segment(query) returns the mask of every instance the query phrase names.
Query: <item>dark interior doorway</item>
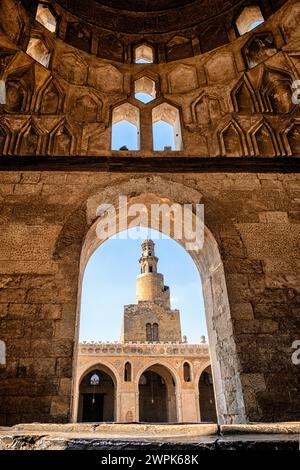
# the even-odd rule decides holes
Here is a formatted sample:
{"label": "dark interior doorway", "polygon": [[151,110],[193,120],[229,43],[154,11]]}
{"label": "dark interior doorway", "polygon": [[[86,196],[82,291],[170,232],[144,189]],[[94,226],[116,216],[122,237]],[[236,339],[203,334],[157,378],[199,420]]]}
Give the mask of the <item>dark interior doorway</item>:
{"label": "dark interior doorway", "polygon": [[103,413],[104,395],[98,393],[94,395],[91,393],[82,394],[83,401],[82,416],[82,422],[103,422]]}
{"label": "dark interior doorway", "polygon": [[113,422],[115,419],[115,386],[114,381],[108,370],[100,368],[97,368],[87,373],[81,381],[79,391],[79,398],[78,421],[81,422]]}
{"label": "dark interior doorway", "polygon": [[139,385],[139,410],[140,422],[168,422],[167,405],[167,389],[163,378],[157,373],[150,371],[146,371],[141,377]]}
{"label": "dark interior doorway", "polygon": [[201,422],[212,422],[217,423],[217,417],[215,401],[212,372],[211,367],[212,366],[208,366],[202,373],[200,377],[199,384],[199,402],[200,410]]}
{"label": "dark interior doorway", "polygon": [[159,364],[155,364],[148,368],[141,376],[139,382],[139,422],[146,422],[159,423],[168,422],[177,422],[176,393],[176,386],[172,375],[168,369],[164,366]]}

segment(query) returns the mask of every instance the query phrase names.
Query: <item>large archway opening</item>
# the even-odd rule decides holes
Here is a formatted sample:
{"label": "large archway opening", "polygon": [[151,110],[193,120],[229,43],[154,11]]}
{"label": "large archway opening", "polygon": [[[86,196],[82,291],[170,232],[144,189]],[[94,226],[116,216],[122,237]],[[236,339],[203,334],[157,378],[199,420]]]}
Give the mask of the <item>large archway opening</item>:
{"label": "large archway opening", "polygon": [[215,400],[213,382],[213,378],[212,373],[211,366],[208,366],[201,374],[198,385],[199,391],[199,402],[200,414],[201,422],[217,422],[217,417]]}
{"label": "large archway opening", "polygon": [[164,366],[159,364],[155,364],[144,371],[141,375],[139,381],[139,421],[142,422],[160,423],[169,422],[177,422],[176,399],[176,390],[174,378],[168,369]]}
{"label": "large archway opening", "polygon": [[[144,239],[152,239],[155,246],[155,253],[158,257],[158,265],[156,269],[163,275],[170,292],[170,307],[180,311],[181,340],[189,344],[198,344],[207,340],[207,331],[205,317],[205,311],[199,273],[193,261],[187,252],[173,239],[164,235],[153,229],[134,227],[117,234],[107,240],[94,251],[88,262],[84,273],[82,291],[80,321],[80,333],[79,338],[81,343],[102,342],[109,342],[113,343],[120,340],[125,305],[134,304],[142,299],[150,285],[145,286],[141,289],[143,281],[152,276],[147,276],[146,270],[152,271],[152,266],[139,266],[139,260],[141,253],[141,245]],[[149,322],[145,320],[144,324],[145,334],[144,340],[150,343],[155,343],[167,340],[163,330],[164,325],[158,324],[154,317],[149,317]],[[140,286],[137,293],[137,282]]]}
{"label": "large archway opening", "polygon": [[[218,421],[221,424],[226,423],[245,422],[245,412],[240,377],[238,371],[239,367],[234,339],[225,279],[224,270],[217,243],[207,226],[204,226],[204,243],[201,249],[197,251],[189,248],[189,242],[184,236],[178,241],[171,227],[171,237],[177,240],[191,256],[201,276],[208,333]],[[151,214],[151,208],[153,204],[172,204],[177,203],[181,208],[185,204],[195,204],[202,200],[202,195],[197,191],[186,188],[181,184],[164,180],[163,178],[151,176],[138,178],[129,181],[114,188],[110,187],[87,200],[87,219],[90,223],[90,228],[87,234],[83,245],[80,268],[78,318],[80,313],[80,299],[83,273],[87,262],[94,251],[114,233],[118,233],[125,222],[127,227],[139,226],[153,227],[154,221],[161,232],[165,232],[165,227],[152,217],[141,220],[131,208],[136,204],[142,205],[145,211]],[[114,231],[99,234],[98,226],[103,215],[108,218],[112,217],[116,223]],[[126,202],[120,203],[119,194],[125,195]],[[113,215],[108,214],[107,207],[114,207]],[[179,421],[184,422],[183,418],[179,414]],[[105,203],[106,210],[102,211]],[[197,217],[193,210],[193,217]],[[103,207],[100,212],[99,207]]]}
{"label": "large archway opening", "polygon": [[84,374],[80,382],[79,387],[78,414],[77,422],[111,422],[115,421],[115,409],[116,391],[115,378],[111,371],[105,366],[98,365],[93,368]]}

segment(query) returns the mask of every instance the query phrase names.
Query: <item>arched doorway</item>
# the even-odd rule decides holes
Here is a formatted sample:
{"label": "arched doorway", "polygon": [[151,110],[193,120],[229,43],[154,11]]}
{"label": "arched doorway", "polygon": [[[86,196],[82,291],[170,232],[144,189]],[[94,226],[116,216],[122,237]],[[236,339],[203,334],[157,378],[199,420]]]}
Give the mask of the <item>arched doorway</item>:
{"label": "arched doorway", "polygon": [[212,373],[211,366],[208,366],[201,374],[198,385],[199,389],[199,402],[201,422],[217,422],[216,406],[215,402],[213,382],[213,378]]}
{"label": "arched doorway", "polygon": [[166,367],[157,364],[150,367],[141,374],[139,381],[139,422],[146,422],[159,423],[164,422],[177,422],[176,399],[176,389],[175,382],[172,375]]}
{"label": "arched doorway", "polygon": [[78,422],[111,422],[115,420],[115,380],[112,373],[105,367],[99,367],[94,368],[85,374],[82,379],[79,386],[78,420]]}
{"label": "arched doorway", "polygon": [[[193,250],[188,248],[188,240],[183,237],[179,242],[191,256],[201,276],[213,374],[214,378],[216,403],[219,424],[230,423],[242,423],[247,420],[235,341],[223,265],[217,241],[207,225],[204,225],[204,244],[201,250]],[[108,186],[90,197],[86,202],[85,217],[89,224],[89,228],[85,234],[81,252],[77,310],[77,325],[79,325],[80,309],[80,302],[84,269],[92,253],[111,236],[119,232],[125,224],[131,227],[139,225],[145,227],[158,228],[161,232],[165,231],[163,225],[156,225],[159,220],[148,216],[151,212],[153,205],[167,204],[171,207],[174,203],[183,208],[185,204],[196,204],[203,199],[203,195],[198,191],[175,181],[170,181],[159,176],[136,177],[117,185]],[[57,256],[63,257],[68,256],[68,252],[63,241],[63,232],[57,243]],[[136,217],[136,212],[131,212],[132,208],[140,204],[146,209],[146,217]],[[104,218],[107,226],[107,218],[110,226],[106,232],[99,231],[99,224],[103,223]],[[77,408],[75,391],[73,405],[73,418]],[[230,370],[231,381],[224,380]],[[78,335],[79,331],[77,326],[76,337],[76,345],[78,345]],[[193,209],[193,225],[196,217]],[[170,237],[176,239],[173,232]],[[208,200],[208,215],[210,209]],[[209,216],[204,220],[209,222]],[[221,343],[223,348],[218,349]],[[75,367],[74,376],[77,376]]]}

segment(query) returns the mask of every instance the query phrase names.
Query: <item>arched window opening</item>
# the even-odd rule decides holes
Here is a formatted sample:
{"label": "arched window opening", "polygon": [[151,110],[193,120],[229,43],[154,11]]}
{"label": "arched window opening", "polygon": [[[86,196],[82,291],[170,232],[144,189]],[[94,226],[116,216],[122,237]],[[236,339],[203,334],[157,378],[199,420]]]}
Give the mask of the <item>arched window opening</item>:
{"label": "arched window opening", "polygon": [[120,151],[125,150],[140,150],[140,116],[138,108],[137,108],[129,103],[126,103],[116,108],[114,108],[112,116],[112,150],[116,150]]}
{"label": "arched window opening", "polygon": [[[200,421],[198,393],[199,374],[195,373],[193,366],[194,356],[200,354],[202,363],[205,357],[208,365],[209,361],[208,347],[198,345],[200,334],[205,332],[205,318],[191,320],[190,305],[186,317],[178,310],[175,289],[173,298],[169,298],[169,291],[164,282],[164,276],[171,279],[170,285],[176,284],[177,273],[185,266],[183,259],[187,258],[184,279],[189,279],[189,270],[194,269],[193,278],[199,284],[198,274],[194,262],[178,243],[174,240],[165,241],[165,236],[147,227],[137,226],[110,238],[105,239],[93,253],[84,273],[85,287],[82,294],[82,314],[80,324],[80,342],[78,349],[78,362],[75,380],[73,414],[75,420],[80,406],[80,400],[84,400],[87,407],[91,405],[88,397],[81,397],[80,393],[93,393],[93,386],[89,384],[90,389],[80,390],[78,386],[78,378],[82,376],[82,365],[94,364],[92,373],[100,375],[100,384],[94,387],[103,387],[104,364],[115,368],[116,381],[112,372],[106,372],[112,377],[115,387],[115,420],[128,422],[145,421],[161,421],[176,422],[177,418],[184,422],[195,422]],[[179,356],[176,363],[170,363],[170,376],[162,370],[152,368],[153,361],[168,363],[165,359],[165,352]],[[129,280],[125,290],[132,293],[123,302],[123,293],[120,299],[115,300],[117,286],[123,286],[125,271]],[[182,409],[180,398],[176,397],[175,389],[180,379],[187,394]],[[191,382],[184,382],[183,365],[186,361],[190,366]],[[191,348],[181,345],[183,333],[188,333]],[[139,362],[141,351],[149,360],[145,361],[145,370],[141,370]],[[140,278],[139,271],[144,268],[146,273],[141,276],[143,282],[135,287],[134,278]],[[99,319],[99,301],[105,316],[105,321]],[[194,287],[186,292],[185,297],[193,298]],[[204,306],[197,304],[194,312],[204,312]],[[148,299],[148,280],[154,288]],[[91,309],[90,299],[95,295],[95,309]],[[150,267],[162,275],[147,274]],[[144,372],[150,367],[159,377]],[[171,257],[179,268],[169,267]],[[156,253],[163,264],[157,269]],[[120,368],[117,364],[121,354],[124,358]],[[135,395],[140,384],[140,402]],[[124,236],[126,232],[134,234],[131,238],[127,236],[124,243]],[[101,397],[96,396],[102,413]],[[180,362],[181,348],[185,348],[184,355]],[[92,421],[101,421],[100,417],[90,417]],[[161,413],[157,413],[156,406],[161,406]],[[143,373],[145,377],[138,384],[139,378]],[[99,389],[95,388],[95,394],[103,392]],[[161,275],[163,280],[157,284],[157,280]],[[116,386],[117,382],[122,387],[117,391]],[[104,268],[105,272],[103,279],[100,274]],[[109,309],[112,301],[116,307]],[[112,261],[112,251],[115,255],[115,261]],[[151,239],[155,240],[156,247],[151,243]],[[122,265],[122,254],[126,255]],[[108,286],[107,275],[111,276]],[[109,288],[111,294],[105,297]],[[96,294],[91,293],[92,286]],[[136,241],[137,232],[140,240]],[[101,294],[98,298],[99,285]],[[193,389],[193,396],[188,396]],[[88,408],[86,413],[93,412]],[[111,262],[115,263],[112,270]]]}
{"label": "arched window opening", "polygon": [[150,102],[156,98],[156,91],[155,82],[149,78],[147,77],[142,77],[134,82],[134,84],[135,98],[145,104],[149,103]]}
{"label": "arched window opening", "polygon": [[131,380],[131,364],[128,362],[126,362],[124,369],[124,381],[127,382],[131,382],[132,378]]}
{"label": "arched window opening", "polygon": [[158,342],[159,340],[159,327],[157,323],[154,323],[153,326],[153,330],[152,334],[153,338],[153,341]]}
{"label": "arched window opening", "polygon": [[90,384],[91,386],[95,386],[99,385],[100,381],[100,378],[98,374],[93,374],[90,379]]}
{"label": "arched window opening", "polygon": [[36,21],[43,25],[45,28],[51,32],[55,33],[56,31],[57,23],[55,17],[52,13],[47,5],[42,3],[39,3],[37,8],[36,17]]}
{"label": "arched window opening", "polygon": [[152,328],[150,323],[147,323],[146,326],[146,341],[147,341],[151,342],[152,340]]}
{"label": "arched window opening", "polygon": [[186,382],[191,382],[192,379],[191,374],[191,367],[189,363],[185,362],[183,366],[183,370],[184,380]]}
{"label": "arched window opening", "polygon": [[152,114],[153,134],[153,147],[154,151],[175,150],[177,151],[182,150],[182,137],[181,130],[180,117],[178,109],[172,106],[167,103],[163,103],[152,110]]}
{"label": "arched window opening", "polygon": [[26,53],[30,56],[36,61],[45,67],[48,68],[50,60],[51,54],[49,50],[45,44],[41,39],[33,37],[31,37],[28,44],[27,48]]}
{"label": "arched window opening", "polygon": [[236,20],[236,24],[239,34],[242,35],[246,33],[251,31],[264,22],[264,18],[262,14],[261,10],[259,6],[255,6],[251,6],[245,7],[241,13]]}
{"label": "arched window opening", "polygon": [[154,61],[154,57],[153,48],[145,44],[136,47],[134,51],[134,62],[138,64],[142,64],[153,63]]}
{"label": "arched window opening", "polygon": [[169,124],[164,121],[159,121],[153,124],[153,150],[158,151],[171,150],[175,150],[174,135],[173,127]]}

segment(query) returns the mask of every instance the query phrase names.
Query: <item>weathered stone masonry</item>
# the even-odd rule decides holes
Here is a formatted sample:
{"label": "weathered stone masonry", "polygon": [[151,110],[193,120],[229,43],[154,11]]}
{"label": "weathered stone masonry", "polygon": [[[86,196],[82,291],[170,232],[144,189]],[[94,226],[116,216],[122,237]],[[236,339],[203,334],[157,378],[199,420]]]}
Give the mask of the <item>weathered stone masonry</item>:
{"label": "weathered stone masonry", "polygon": [[[2,209],[1,254],[1,338],[7,343],[7,367],[1,369],[1,411],[3,424],[11,424],[20,421],[65,421],[69,416],[79,268],[82,241],[88,228],[85,200],[109,187],[117,192],[123,182],[129,182],[133,192],[139,178],[135,175],[92,173],[27,172],[23,173],[1,172],[1,189],[5,204]],[[298,258],[299,228],[297,206],[299,183],[298,175],[260,174],[256,175],[232,174],[200,174],[196,175],[163,175],[159,177],[147,176],[149,192],[158,177],[161,188],[174,183],[184,184],[187,191],[197,189],[202,193],[206,211],[206,223],[220,246],[224,266],[244,396],[248,418],[254,420],[296,419],[299,412],[299,375],[291,360],[291,345],[299,331],[299,262]],[[174,193],[174,198],[180,203],[182,196]]]}
{"label": "weathered stone masonry", "polygon": [[[300,368],[292,363],[292,344],[300,335],[299,250],[299,106],[292,103],[292,83],[300,78],[299,21],[300,9],[298,0],[260,2],[266,22],[253,31],[238,38],[232,24],[244,2],[231,2],[227,10],[218,11],[218,27],[227,34],[215,34],[216,18],[206,2],[206,12],[192,16],[173,8],[166,32],[157,24],[152,30],[154,14],[145,11],[140,32],[119,24],[119,40],[104,40],[102,26],[89,23],[88,10],[70,11],[71,2],[50,2],[58,16],[58,31],[52,34],[34,20],[34,3],[2,0],[0,7],[0,78],[6,85],[6,103],[0,105],[0,194],[1,198],[0,265],[0,339],[6,343],[6,365],[0,364],[0,422],[4,425],[35,421],[66,422],[71,416],[73,360],[76,355],[81,281],[84,264],[97,244],[93,231],[98,202],[117,203],[119,194],[126,194],[130,200],[148,203],[164,199],[181,204],[203,202],[205,209],[207,250],[195,262],[202,277],[215,374],[218,379],[220,417],[223,422],[300,420]],[[141,150],[137,152],[111,152],[111,123],[113,108],[128,102],[140,110]],[[162,103],[168,103],[179,111],[183,146],[178,152],[153,152],[151,129],[152,110]],[[144,76],[155,82],[158,97],[145,107],[133,97],[134,81]],[[31,36],[44,42],[52,55],[47,69],[25,53]],[[137,38],[153,46],[155,64],[132,64]],[[197,27],[187,22],[199,15],[204,18]],[[181,32],[176,31],[179,15],[182,19]],[[211,38],[221,38],[221,44]]]}

